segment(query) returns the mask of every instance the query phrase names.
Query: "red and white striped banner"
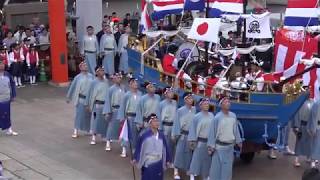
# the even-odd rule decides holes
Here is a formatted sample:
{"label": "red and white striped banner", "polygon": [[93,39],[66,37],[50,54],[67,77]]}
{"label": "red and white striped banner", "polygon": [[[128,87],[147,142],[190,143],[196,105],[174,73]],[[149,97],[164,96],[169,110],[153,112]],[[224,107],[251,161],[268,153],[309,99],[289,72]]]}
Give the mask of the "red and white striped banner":
{"label": "red and white striped banner", "polygon": [[[309,59],[313,54],[317,52],[318,46],[318,42],[316,38],[314,38],[307,34],[306,37],[303,31],[294,31],[283,29],[277,31],[275,39],[275,74],[288,78],[298,73],[303,71],[307,66],[299,62],[302,59]],[[319,90],[318,92],[320,77],[320,69],[314,69],[306,73],[302,76],[304,85],[306,86],[310,86],[311,96],[315,98],[319,98]]]}

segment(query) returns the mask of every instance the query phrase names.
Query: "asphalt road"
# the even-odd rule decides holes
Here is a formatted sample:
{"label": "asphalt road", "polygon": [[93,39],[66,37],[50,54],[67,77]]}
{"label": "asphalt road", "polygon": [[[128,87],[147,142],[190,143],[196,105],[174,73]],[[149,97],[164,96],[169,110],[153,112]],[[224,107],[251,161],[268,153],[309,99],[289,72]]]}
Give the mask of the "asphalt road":
{"label": "asphalt road", "polygon": [[[9,149],[23,147],[37,152],[46,158],[55,161],[72,170],[83,173],[87,177],[82,179],[103,180],[132,180],[132,169],[129,162],[129,158],[124,159],[119,156],[120,152],[120,148],[117,143],[113,143],[113,150],[109,152],[104,151],[104,144],[102,141],[96,145],[89,145],[89,136],[83,136],[75,140],[71,138],[73,124],[74,110],[72,104],[66,104],[65,97],[66,88],[56,88],[46,85],[40,85],[38,86],[28,87],[18,90],[18,97],[12,106],[13,128],[21,134],[16,137],[10,137],[0,134],[0,153]],[[283,156],[280,153],[277,160],[269,160],[265,152],[256,155],[255,160],[248,166],[237,160],[234,166],[234,180],[300,180],[304,169],[308,167],[307,163],[302,163],[303,167],[297,168],[292,166],[293,157]],[[166,179],[171,179],[172,171],[168,171]],[[59,179],[74,179],[66,177],[61,176]],[[295,141],[292,136],[291,141]],[[50,178],[50,173],[46,175]],[[53,180],[58,178],[51,177]]]}

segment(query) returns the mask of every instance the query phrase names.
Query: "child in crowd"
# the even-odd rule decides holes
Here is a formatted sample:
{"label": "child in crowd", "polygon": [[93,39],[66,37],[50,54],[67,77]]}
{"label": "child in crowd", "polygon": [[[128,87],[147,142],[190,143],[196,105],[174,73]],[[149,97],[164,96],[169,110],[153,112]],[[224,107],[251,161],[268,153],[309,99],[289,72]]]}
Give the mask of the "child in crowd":
{"label": "child in crowd", "polygon": [[30,84],[33,85],[37,85],[36,82],[36,77],[38,73],[39,59],[38,51],[36,49],[36,44],[31,44],[29,50],[29,51],[26,56],[26,60],[28,68],[28,73],[30,80]]}
{"label": "child in crowd", "polygon": [[25,58],[23,54],[23,52],[20,47],[18,43],[15,43],[11,45],[11,49],[9,55],[9,65],[11,69],[11,73],[14,78],[15,85],[19,88],[22,87],[26,87],[22,84],[21,80],[22,74],[23,62]]}

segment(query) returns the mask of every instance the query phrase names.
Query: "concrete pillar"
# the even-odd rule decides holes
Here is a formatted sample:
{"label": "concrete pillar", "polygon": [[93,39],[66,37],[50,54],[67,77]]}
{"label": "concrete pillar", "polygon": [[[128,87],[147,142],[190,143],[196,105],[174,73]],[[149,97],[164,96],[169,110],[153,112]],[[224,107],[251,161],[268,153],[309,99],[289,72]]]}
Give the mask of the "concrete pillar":
{"label": "concrete pillar", "polygon": [[81,42],[82,42],[83,37],[86,32],[86,27],[90,25],[94,27],[96,33],[102,29],[102,21],[103,17],[102,12],[102,0],[77,0],[76,3],[76,16],[80,18],[77,21],[77,37],[80,43]]}
{"label": "concrete pillar", "polygon": [[48,3],[49,21],[50,29],[51,57],[52,79],[52,84],[59,86],[64,86],[68,85],[68,69],[67,56],[67,52],[66,31],[65,5],[63,0],[49,0]]}

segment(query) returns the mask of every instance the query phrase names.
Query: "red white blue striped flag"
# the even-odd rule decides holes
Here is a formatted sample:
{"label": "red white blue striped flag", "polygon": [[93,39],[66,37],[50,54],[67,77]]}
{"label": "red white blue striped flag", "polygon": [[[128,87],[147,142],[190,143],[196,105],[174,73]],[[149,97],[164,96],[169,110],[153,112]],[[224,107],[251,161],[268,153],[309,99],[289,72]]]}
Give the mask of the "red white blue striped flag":
{"label": "red white blue striped flag", "polygon": [[284,25],[287,26],[300,26],[304,27],[309,26],[314,26],[319,24],[317,8],[318,8],[318,0],[288,0],[288,5],[285,14]]}

